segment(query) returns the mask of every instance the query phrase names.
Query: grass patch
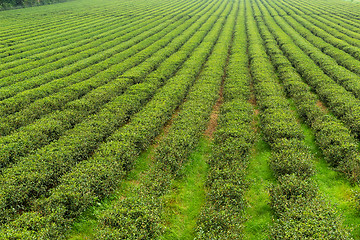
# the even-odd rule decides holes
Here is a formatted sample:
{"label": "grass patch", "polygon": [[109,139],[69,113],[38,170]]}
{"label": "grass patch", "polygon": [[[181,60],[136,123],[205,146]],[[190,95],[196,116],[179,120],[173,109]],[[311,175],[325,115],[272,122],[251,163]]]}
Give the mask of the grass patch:
{"label": "grass patch", "polygon": [[[354,239],[360,239],[360,219],[360,215],[355,208],[352,201],[353,191],[355,190],[360,191],[360,187],[351,185],[344,175],[332,169],[325,160],[321,150],[316,143],[314,134],[311,128],[307,124],[300,122],[303,133],[305,137],[305,143],[309,148],[314,157],[315,174],[313,178],[318,186],[320,192],[335,208],[342,216],[345,226],[348,226]],[[298,119],[300,119],[298,115],[296,106],[293,100],[291,98],[289,101],[291,108],[296,114]],[[327,114],[333,115],[331,112]]]}
{"label": "grass patch", "polygon": [[313,133],[311,129],[306,125],[302,123],[302,127],[305,137],[305,141],[309,147],[315,158],[315,165],[316,173],[314,179],[318,185],[320,192],[324,194],[327,200],[331,201],[331,204],[335,206],[337,210],[343,217],[345,226],[348,226],[351,231],[353,239],[360,239],[360,215],[355,208],[352,201],[353,191],[355,190],[360,191],[360,187],[351,185],[344,175],[334,170],[328,165],[323,156],[321,150],[317,146],[315,142],[315,138]]}
{"label": "grass patch", "polygon": [[161,239],[167,239],[171,240],[176,239],[194,239],[196,223],[202,206],[205,202],[206,193],[204,186],[208,172],[207,158],[211,153],[211,145],[209,139],[202,138],[200,141],[198,146],[189,157],[189,163],[185,166],[183,178],[174,181],[172,187],[171,194],[164,197],[164,198],[167,203],[164,217],[167,221],[167,230]]}
{"label": "grass patch", "polygon": [[256,240],[269,239],[269,228],[272,223],[272,211],[269,205],[270,198],[268,190],[271,184],[275,182],[275,179],[270,168],[268,162],[271,155],[271,150],[269,145],[264,140],[260,139],[256,144],[252,155],[249,161],[249,164],[247,178],[250,183],[249,189],[245,192],[245,198],[248,203],[248,207],[245,211],[245,216],[247,220],[244,224],[244,239],[251,240]]}
{"label": "grass patch", "polygon": [[98,217],[101,212],[111,207],[114,203],[118,199],[122,196],[128,196],[131,194],[131,190],[139,179],[140,179],[142,174],[148,170],[151,162],[151,154],[154,148],[152,145],[148,150],[140,155],[136,161],[135,165],[133,170],[129,172],[125,180],[121,184],[116,192],[112,195],[102,201],[97,205],[90,208],[83,214],[77,219],[68,235],[68,240],[76,240],[93,239],[94,235],[99,227]]}

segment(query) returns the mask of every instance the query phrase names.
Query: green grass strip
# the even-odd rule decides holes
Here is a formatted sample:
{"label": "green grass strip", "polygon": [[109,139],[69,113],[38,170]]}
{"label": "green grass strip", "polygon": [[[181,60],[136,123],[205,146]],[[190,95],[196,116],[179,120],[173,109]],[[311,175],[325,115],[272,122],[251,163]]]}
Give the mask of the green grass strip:
{"label": "green grass strip", "polygon": [[[326,199],[329,200],[339,213],[341,213],[344,224],[351,231],[351,236],[355,239],[360,239],[360,217],[355,207],[355,203],[353,201],[353,191],[360,191],[360,186],[351,184],[345,176],[337,171],[331,168],[324,158],[321,149],[317,146],[313,130],[305,123],[301,122],[301,127],[305,138],[305,142],[314,157],[315,176],[312,176],[319,188],[319,192],[323,194]],[[291,108],[296,114],[297,118],[300,120],[295,103],[291,98],[289,101]]]}
{"label": "green grass strip", "polygon": [[270,196],[268,190],[271,184],[275,183],[275,179],[269,166],[268,162],[271,155],[271,150],[269,145],[263,140],[261,139],[256,142],[254,150],[249,162],[247,178],[250,184],[249,189],[246,191],[245,196],[248,206],[245,211],[245,216],[247,220],[244,224],[244,239],[249,240],[256,240],[269,239],[269,228],[272,223],[272,216],[271,207],[269,206]]}
{"label": "green grass strip", "polygon": [[129,196],[133,193],[132,189],[136,188],[136,187],[141,179],[143,174],[149,170],[151,163],[151,157],[154,150],[154,146],[151,146],[144,152],[139,156],[132,171],[130,171],[125,180],[121,184],[119,188],[110,198],[104,199],[101,203],[96,206],[92,207],[85,212],[74,224],[69,234],[68,239],[70,240],[74,240],[93,239],[99,228],[99,222],[98,218],[105,209],[111,208],[111,206],[115,204],[117,200],[125,196]]}
{"label": "green grass strip", "polygon": [[326,198],[330,201],[343,216],[344,221],[344,225],[348,227],[351,231],[351,234],[354,239],[360,239],[360,228],[357,226],[360,226],[360,216],[357,211],[354,204],[353,199],[353,191],[360,191],[360,187],[351,185],[344,175],[332,169],[325,160],[320,149],[316,146],[315,137],[312,130],[305,124],[301,124],[305,137],[305,142],[309,147],[314,156],[315,161],[314,165],[316,170],[316,174],[314,175],[314,179],[318,185],[320,192],[324,194]]}
{"label": "green grass strip", "polygon": [[211,153],[211,147],[210,140],[203,138],[201,138],[197,147],[191,154],[189,163],[185,166],[183,175],[186,177],[174,181],[172,190],[170,195],[165,196],[167,204],[165,214],[166,215],[164,219],[169,219],[168,226],[166,233],[160,238],[169,240],[178,239],[194,239],[195,233],[196,222],[202,206],[204,205],[206,195],[204,187],[208,170],[207,158]]}

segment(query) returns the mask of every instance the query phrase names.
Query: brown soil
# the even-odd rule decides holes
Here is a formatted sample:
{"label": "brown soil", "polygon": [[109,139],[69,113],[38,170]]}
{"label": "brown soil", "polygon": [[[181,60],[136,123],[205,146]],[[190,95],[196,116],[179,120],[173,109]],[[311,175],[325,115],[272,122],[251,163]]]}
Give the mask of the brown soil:
{"label": "brown soil", "polygon": [[219,92],[219,97],[214,105],[211,113],[210,118],[207,129],[205,130],[204,135],[210,139],[211,140],[213,139],[213,135],[216,130],[217,124],[218,124],[218,120],[220,108],[223,102],[223,83],[222,85]]}
{"label": "brown soil", "polygon": [[179,114],[181,105],[177,107],[171,117],[164,126],[162,131],[154,140],[154,148],[157,148],[162,139],[166,136],[174,121]]}
{"label": "brown soil", "polygon": [[257,121],[259,113],[260,113],[259,109],[255,108],[257,107],[257,101],[255,92],[254,87],[253,81],[251,81],[250,84],[250,89],[251,93],[250,97],[248,101],[253,107],[253,115],[254,113],[253,119],[251,124],[252,128],[255,133],[259,132],[258,123]]}
{"label": "brown soil", "polygon": [[252,94],[249,100],[248,101],[249,103],[255,107],[256,105],[257,107],[257,101],[255,95],[256,94]]}
{"label": "brown soil", "polygon": [[[253,110],[254,116],[252,121],[251,126],[254,132],[256,133],[260,130],[259,129],[257,125],[257,119],[256,121],[258,114],[259,116],[259,110],[254,108]],[[256,106],[255,104],[254,107]]]}
{"label": "brown soil", "polygon": [[130,184],[134,186],[136,186],[140,185],[140,181],[138,180],[131,180],[133,181],[129,181],[129,185]]}
{"label": "brown soil", "polygon": [[327,108],[324,104],[324,103],[319,100],[318,100],[316,104],[323,112],[328,113],[328,109]]}

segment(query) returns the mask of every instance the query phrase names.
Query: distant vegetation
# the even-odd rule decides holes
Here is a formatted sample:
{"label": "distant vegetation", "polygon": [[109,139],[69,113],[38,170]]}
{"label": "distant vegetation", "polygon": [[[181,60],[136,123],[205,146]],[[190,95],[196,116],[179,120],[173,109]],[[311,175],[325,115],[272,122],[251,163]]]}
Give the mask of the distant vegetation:
{"label": "distant vegetation", "polygon": [[[341,240],[360,239],[360,5],[340,0],[67,0],[63,3],[0,12],[0,240],[59,240],[154,239],[289,240],[298,239]],[[6,0],[5,7],[32,6],[66,0]]]}
{"label": "distant vegetation", "polygon": [[14,8],[22,7],[26,7],[42,5],[49,4],[57,2],[62,2],[66,0],[0,0],[0,10],[4,10]]}

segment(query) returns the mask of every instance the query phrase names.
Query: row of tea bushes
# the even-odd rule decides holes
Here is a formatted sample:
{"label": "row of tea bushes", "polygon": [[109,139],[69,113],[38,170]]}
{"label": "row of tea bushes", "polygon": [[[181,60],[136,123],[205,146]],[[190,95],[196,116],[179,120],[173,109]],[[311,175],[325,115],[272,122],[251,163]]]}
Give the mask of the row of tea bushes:
{"label": "row of tea bushes", "polygon": [[[316,141],[330,165],[345,173],[353,181],[357,181],[360,176],[359,167],[359,159],[356,141],[347,128],[342,123],[332,116],[325,113],[317,104],[319,100],[316,95],[312,93],[307,85],[303,82],[302,78],[285,55],[280,49],[277,42],[266,26],[267,22],[259,21],[259,29],[265,42],[266,47],[268,52],[288,95],[295,101],[299,115],[307,122],[314,131]],[[286,35],[278,35],[281,37]]]}
{"label": "row of tea bushes", "polygon": [[[341,219],[331,205],[322,196],[311,177],[314,173],[313,157],[304,142],[304,137],[300,125],[297,121],[296,116],[292,111],[280,85],[272,64],[269,59],[265,49],[263,40],[256,25],[263,21],[255,4],[247,1],[247,31],[249,39],[249,47],[250,69],[254,80],[257,99],[260,109],[260,114],[262,125],[262,130],[265,139],[272,148],[272,154],[270,162],[270,166],[279,182],[270,188],[270,204],[276,217],[274,224],[271,228],[271,239],[298,239],[311,238],[316,239],[321,236],[325,239],[349,239],[349,234],[343,226]],[[252,11],[256,12],[255,20]]]}
{"label": "row of tea bushes", "polygon": [[[14,134],[0,138],[0,143],[2,147],[0,150],[0,165],[3,167],[32,151],[57,139],[67,131],[82,121],[88,116],[95,113],[101,109],[104,104],[123,92],[132,85],[143,81],[144,77],[150,72],[157,68],[163,61],[176,51],[199,29],[206,19],[194,23],[198,18],[190,19],[185,23],[174,30],[157,42],[162,49],[152,47],[153,55],[138,65],[124,72],[121,77],[91,91],[81,98],[67,103],[62,107],[63,111],[59,111],[50,113],[34,123],[22,128]],[[7,123],[4,128],[10,130],[13,126]],[[43,111],[47,108],[45,106],[40,109]],[[18,122],[13,119],[12,124]],[[35,111],[32,111],[33,116]]]}
{"label": "row of tea bushes", "polygon": [[[94,155],[90,159],[78,163],[72,171],[60,177],[58,181],[59,185],[50,191],[47,198],[35,200],[28,212],[23,214],[7,224],[6,231],[2,231],[2,238],[7,239],[14,237],[56,238],[64,234],[75,217],[100,200],[107,196],[112,190],[118,186],[119,182],[126,172],[130,170],[137,156],[148,147],[177,106],[181,103],[202,65],[198,58],[201,52],[208,51],[207,48],[196,48],[199,43],[204,42],[204,38],[213,26],[217,17],[211,15],[211,11],[203,16],[206,20],[210,16],[209,21],[176,53],[165,61],[165,65],[159,66],[158,70],[148,76],[145,82],[134,86],[131,91],[121,96],[122,100],[116,108],[116,112],[125,114],[134,111],[134,107],[146,104],[144,108],[132,118],[130,122],[118,130],[110,137],[108,142],[101,145]],[[191,53],[192,55],[182,66],[175,76],[168,80],[165,86],[158,91],[148,104],[144,97],[150,98],[157,90],[164,80],[174,74],[169,68],[176,70]],[[219,4],[213,4],[214,10],[219,8]],[[201,58],[206,61],[206,55]],[[192,54],[194,48],[198,49]]]}
{"label": "row of tea bushes", "polygon": [[104,226],[98,235],[98,238],[125,238],[136,239],[142,236],[146,238],[156,238],[164,232],[164,219],[162,219],[164,206],[168,204],[165,197],[171,190],[172,182],[176,179],[183,177],[181,173],[183,168],[187,163],[191,151],[195,148],[207,125],[212,108],[218,96],[227,56],[227,52],[230,44],[236,10],[235,3],[230,14],[225,14],[231,10],[231,4],[227,4],[226,9],[223,14],[229,17],[220,17],[207,37],[202,43],[198,56],[207,63],[197,70],[202,69],[200,74],[181,108],[179,114],[171,125],[169,130],[161,141],[155,152],[154,159],[155,163],[148,176],[135,191],[138,191],[136,195],[120,200],[114,207],[103,214],[102,221]]}
{"label": "row of tea bushes", "polygon": [[307,83],[317,93],[319,97],[340,120],[351,130],[352,134],[358,136],[360,129],[360,100],[355,98],[353,94],[350,93],[333,81],[333,79],[324,73],[320,67],[296,45],[294,43],[291,37],[279,27],[274,19],[265,16],[264,21],[269,22],[268,26],[270,31],[279,43],[281,49],[304,79]]}
{"label": "row of tea bushes", "polygon": [[[129,48],[116,54],[102,62],[88,67],[67,77],[54,80],[37,88],[24,91],[11,98],[2,101],[3,104],[1,109],[4,116],[7,115],[1,123],[6,125],[2,128],[1,134],[5,135],[15,129],[30,123],[43,115],[62,108],[67,102],[75,100],[83,96],[92,90],[109,82],[130,68],[135,66],[144,61],[155,52],[166,46],[169,41],[175,37],[173,31],[177,26],[170,25],[161,31],[145,39],[137,44],[129,42],[125,44]],[[159,41],[159,46],[150,44],[154,41]],[[131,48],[130,44],[135,44]]]}
{"label": "row of tea bushes", "polygon": [[243,195],[248,185],[245,178],[247,171],[247,167],[248,159],[256,137],[253,127],[253,109],[251,105],[248,101],[250,97],[248,60],[247,55],[247,40],[245,28],[243,26],[245,21],[243,9],[237,16],[237,22],[234,29],[233,42],[229,58],[223,92],[224,102],[221,108],[219,116],[219,122],[215,134],[213,145],[213,153],[210,157],[209,162],[209,172],[206,184],[207,193],[205,205],[203,207],[197,222],[196,235],[196,239],[242,239],[242,225],[244,221],[243,214],[246,205]]}

